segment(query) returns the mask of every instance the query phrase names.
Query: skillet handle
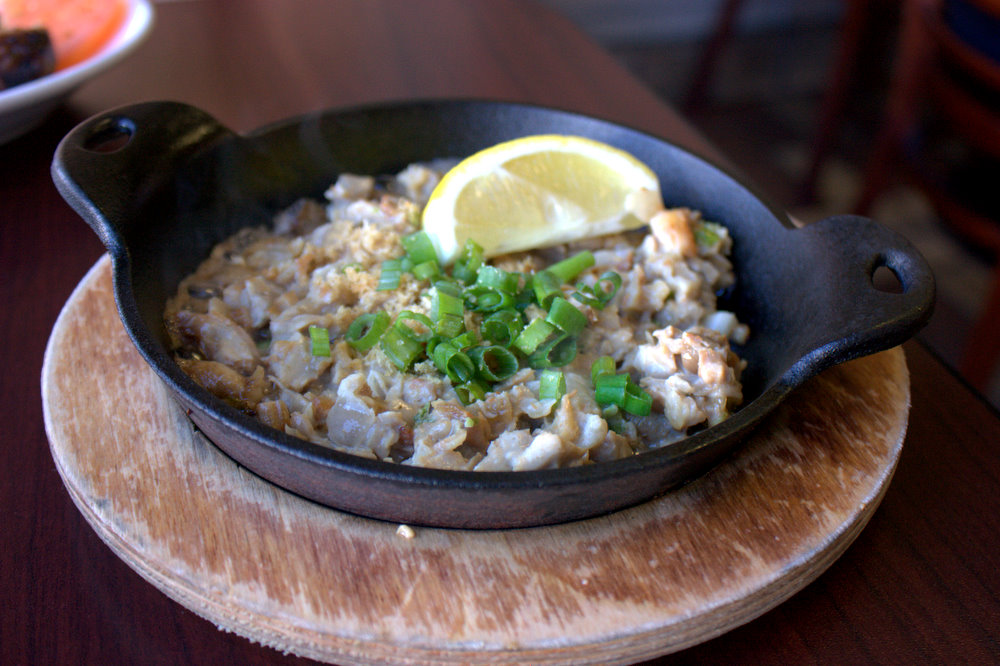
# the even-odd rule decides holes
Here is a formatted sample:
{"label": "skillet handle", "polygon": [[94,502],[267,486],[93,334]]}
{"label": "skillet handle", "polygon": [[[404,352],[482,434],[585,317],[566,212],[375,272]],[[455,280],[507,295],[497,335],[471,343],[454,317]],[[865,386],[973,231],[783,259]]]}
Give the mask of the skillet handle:
{"label": "skillet handle", "polygon": [[94,116],[74,128],[57,146],[50,172],[57,189],[70,205],[94,230],[114,258],[124,254],[125,222],[142,197],[154,191],[162,175],[173,173],[175,166],[195,153],[235,135],[211,116],[192,106],[175,102],[149,102],[117,108]]}
{"label": "skillet handle", "polygon": [[[806,327],[814,336],[803,345],[804,352],[785,378],[795,384],[829,366],[897,346],[911,337],[926,324],[932,314],[935,297],[935,280],[929,265],[916,248],[904,237],[867,218],[849,215],[828,218],[793,231],[808,250],[803,254],[797,273],[801,276],[805,303],[799,307],[799,316],[810,323]],[[899,289],[879,288],[874,279],[877,270],[882,267],[889,269],[899,282]]]}

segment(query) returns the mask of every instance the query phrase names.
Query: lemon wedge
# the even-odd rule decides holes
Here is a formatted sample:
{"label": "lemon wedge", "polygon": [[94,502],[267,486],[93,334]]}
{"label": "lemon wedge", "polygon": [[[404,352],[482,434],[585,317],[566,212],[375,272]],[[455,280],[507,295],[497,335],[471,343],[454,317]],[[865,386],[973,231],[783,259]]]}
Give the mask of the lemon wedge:
{"label": "lemon wedge", "polygon": [[604,143],[583,137],[562,135],[534,135],[501,143],[466,158],[445,174],[432,193],[422,213],[423,229],[431,239],[443,264],[451,262],[470,238],[482,246],[486,257],[549,246],[561,243],[628,230],[642,226],[663,207],[658,178],[651,169],[629,153]]}

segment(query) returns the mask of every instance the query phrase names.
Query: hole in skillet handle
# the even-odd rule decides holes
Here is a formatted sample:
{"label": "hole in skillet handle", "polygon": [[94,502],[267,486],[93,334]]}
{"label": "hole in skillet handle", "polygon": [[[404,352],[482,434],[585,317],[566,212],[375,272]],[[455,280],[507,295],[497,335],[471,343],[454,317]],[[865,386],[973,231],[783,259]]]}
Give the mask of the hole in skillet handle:
{"label": "hole in skillet handle", "polygon": [[932,271],[917,249],[904,237],[872,220],[858,216],[844,215],[824,219],[793,232],[804,235],[804,252],[798,297],[804,300],[798,312],[800,318],[809,323],[802,328],[803,334],[796,344],[802,355],[783,377],[786,382],[796,385],[827,367],[894,347],[909,339],[927,323],[933,311],[935,296],[935,283]]}
{"label": "hole in skillet handle", "polygon": [[899,294],[903,293],[903,287],[899,278],[893,270],[883,263],[877,266],[872,274],[872,285],[879,291],[887,293]]}
{"label": "hole in skillet handle", "polygon": [[91,129],[89,136],[84,138],[82,148],[91,152],[107,154],[114,153],[125,148],[132,139],[136,130],[135,121],[123,116],[113,116],[102,120]]}

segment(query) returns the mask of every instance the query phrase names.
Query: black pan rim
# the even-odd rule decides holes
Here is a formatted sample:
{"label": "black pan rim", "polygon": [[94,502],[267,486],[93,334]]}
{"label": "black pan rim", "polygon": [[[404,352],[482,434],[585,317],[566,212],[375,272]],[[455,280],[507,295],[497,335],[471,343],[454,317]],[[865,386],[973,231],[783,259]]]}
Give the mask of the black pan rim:
{"label": "black pan rim", "polygon": [[[658,448],[645,451],[630,457],[575,467],[524,471],[484,472],[426,468],[370,459],[329,448],[270,428],[218,399],[188,377],[151,336],[135,336],[146,328],[140,317],[135,317],[127,330],[146,359],[169,385],[216,419],[229,424],[258,445],[275,448],[281,455],[293,456],[338,472],[348,472],[398,483],[432,487],[447,485],[471,489],[506,489],[571,486],[585,481],[626,476],[644,469],[663,466],[711,446],[719,440],[737,436],[751,428],[764,416],[794,387],[779,381],[741,406],[723,422]],[[309,112],[273,122],[240,135],[240,139],[259,137],[323,117],[430,109],[460,106],[502,107],[552,112],[603,123],[641,135],[650,140],[667,145],[705,163],[744,188],[762,203],[778,223],[792,228],[791,222],[756,192],[723,167],[670,141],[617,122],[553,106],[470,97],[388,101],[339,107]],[[116,285],[128,283],[127,257],[113,258]],[[123,297],[119,306],[132,311],[131,298]]]}

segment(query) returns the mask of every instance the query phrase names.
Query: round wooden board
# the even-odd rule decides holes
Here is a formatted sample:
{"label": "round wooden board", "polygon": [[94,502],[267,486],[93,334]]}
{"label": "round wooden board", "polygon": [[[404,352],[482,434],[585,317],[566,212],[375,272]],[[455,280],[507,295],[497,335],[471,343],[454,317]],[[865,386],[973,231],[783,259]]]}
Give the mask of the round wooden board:
{"label": "round wooden board", "polygon": [[469,531],[415,528],[411,539],[397,533],[398,526],[338,512],[288,493],[240,467],[199,435],[130,343],[117,317],[107,256],[85,276],[57,321],[46,354],[42,380],[46,426],[55,463],[73,500],[103,540],[138,573],[175,600],[224,629],[284,651],[335,663],[628,663],[671,652],[707,640],[764,613],[812,581],[842,553],[863,528],[883,496],[901,451],[909,406],[909,381],[903,351],[897,348],[829,370],[794,393],[734,457],[699,480],[654,501],[609,516],[552,527],[502,531]]}

